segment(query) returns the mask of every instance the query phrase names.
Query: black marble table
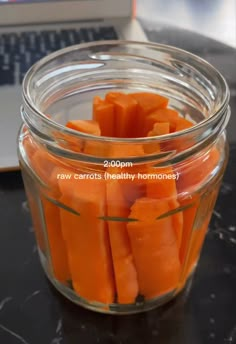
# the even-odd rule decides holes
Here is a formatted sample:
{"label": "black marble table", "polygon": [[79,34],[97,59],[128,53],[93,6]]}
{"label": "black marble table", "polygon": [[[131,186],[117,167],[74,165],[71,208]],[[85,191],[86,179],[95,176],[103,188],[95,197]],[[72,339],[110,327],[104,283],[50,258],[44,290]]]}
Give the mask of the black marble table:
{"label": "black marble table", "polygon": [[236,343],[236,213],[235,209],[236,197],[236,127],[235,119],[236,105],[236,73],[235,69],[236,55],[235,50],[217,42],[192,33],[180,30],[165,27],[155,32],[148,31],[149,38],[153,41],[167,43],[186,49],[207,59],[223,72],[230,86],[232,114],[228,131],[230,142],[230,157],[228,166],[204,246],[199,265],[196,272],[192,287],[189,292],[181,295],[165,307],[142,314],[129,316],[112,316],[97,314],[74,305],[58,294],[46,279],[40,265],[37,253],[34,236],[21,177],[19,172],[4,173],[0,174],[0,344],[93,344],[97,343],[108,344],[212,344],[229,344]]}

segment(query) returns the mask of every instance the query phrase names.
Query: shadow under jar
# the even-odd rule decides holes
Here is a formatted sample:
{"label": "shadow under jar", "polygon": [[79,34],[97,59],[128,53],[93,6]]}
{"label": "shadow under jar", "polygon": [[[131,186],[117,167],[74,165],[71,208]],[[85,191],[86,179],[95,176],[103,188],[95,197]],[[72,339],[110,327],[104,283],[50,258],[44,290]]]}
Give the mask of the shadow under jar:
{"label": "shadow under jar", "polygon": [[[116,314],[134,313],[148,310],[166,303],[178,294],[191,278],[197,264],[227,162],[228,152],[225,130],[230,114],[229,105],[229,92],[224,79],[217,70],[200,58],[189,53],[169,46],[147,43],[112,41],[83,44],[64,49],[52,54],[35,64],[26,75],[23,84],[23,104],[21,112],[24,123],[19,134],[18,154],[36,236],[41,263],[48,278],[59,291],[73,302],[95,311]],[[90,135],[67,128],[65,124],[70,120],[92,118],[94,96],[103,96],[110,91],[127,93],[152,92],[169,98],[169,106],[194,123],[191,128],[161,136],[129,138],[121,138]],[[139,125],[138,119],[133,122],[133,126]],[[121,119],[116,117],[118,128]]]}

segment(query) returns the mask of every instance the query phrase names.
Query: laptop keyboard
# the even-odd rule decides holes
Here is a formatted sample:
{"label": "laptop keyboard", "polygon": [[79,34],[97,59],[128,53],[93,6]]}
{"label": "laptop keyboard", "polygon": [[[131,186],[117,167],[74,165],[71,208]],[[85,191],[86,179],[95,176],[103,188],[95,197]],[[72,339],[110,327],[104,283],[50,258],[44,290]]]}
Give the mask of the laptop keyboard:
{"label": "laptop keyboard", "polygon": [[104,27],[96,27],[76,29],[64,29],[59,31],[55,30],[25,32],[0,34],[0,86],[7,85],[13,85],[21,83],[25,74],[30,67],[32,65],[37,61],[50,53],[62,48],[75,44],[92,41],[117,39],[118,37],[114,27],[110,26]]}

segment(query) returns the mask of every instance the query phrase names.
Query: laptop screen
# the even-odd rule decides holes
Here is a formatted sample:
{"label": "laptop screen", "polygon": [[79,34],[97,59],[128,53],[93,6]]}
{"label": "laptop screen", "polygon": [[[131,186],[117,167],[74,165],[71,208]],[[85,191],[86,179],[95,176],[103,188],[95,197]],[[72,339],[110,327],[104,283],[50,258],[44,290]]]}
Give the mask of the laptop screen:
{"label": "laptop screen", "polygon": [[129,18],[132,14],[132,3],[134,0],[59,0],[0,0],[0,26],[14,24],[40,23],[43,17],[43,22],[53,22],[81,20],[103,18],[101,19],[110,18]]}

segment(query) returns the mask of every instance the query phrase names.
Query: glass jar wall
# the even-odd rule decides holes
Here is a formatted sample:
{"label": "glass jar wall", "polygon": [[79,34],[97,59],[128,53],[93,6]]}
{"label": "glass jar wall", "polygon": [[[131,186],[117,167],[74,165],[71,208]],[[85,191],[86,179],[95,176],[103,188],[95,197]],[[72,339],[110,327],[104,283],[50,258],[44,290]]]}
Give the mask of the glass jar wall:
{"label": "glass jar wall", "polygon": [[[227,143],[224,129],[229,118],[229,92],[223,77],[211,66],[196,56],[172,47],[154,44],[115,41],[85,44],[64,49],[45,58],[31,68],[23,82],[23,105],[21,111],[24,123],[19,134],[19,158],[42,265],[48,278],[61,293],[74,302],[87,308],[101,312],[126,314],[148,310],[167,302],[180,292],[193,275],[205,237],[227,161]],[[104,97],[111,92],[137,94],[138,107],[144,100],[144,94],[156,94],[169,99],[169,107],[194,124],[190,128],[160,136],[145,137],[138,116],[132,119],[131,126],[140,134],[133,137],[113,137],[93,135],[75,131],[64,125],[70,120],[92,120],[94,96]],[[122,129],[122,117],[116,116],[116,130]],[[152,102],[147,100],[145,109],[152,110]],[[108,118],[102,124],[108,126]]]}

